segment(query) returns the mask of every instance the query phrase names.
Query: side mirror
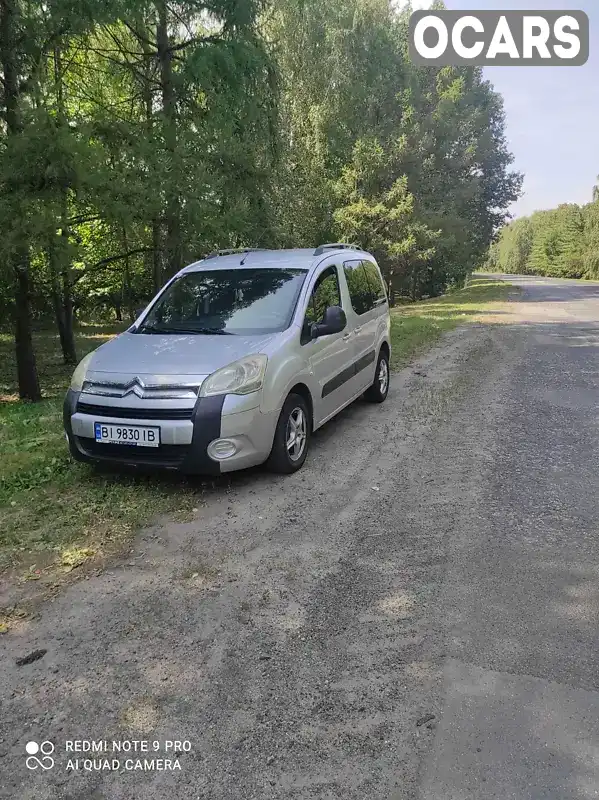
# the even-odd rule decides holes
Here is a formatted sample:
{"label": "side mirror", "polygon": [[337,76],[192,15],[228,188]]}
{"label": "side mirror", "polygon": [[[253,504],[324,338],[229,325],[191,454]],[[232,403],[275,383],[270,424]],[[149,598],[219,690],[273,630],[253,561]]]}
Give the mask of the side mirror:
{"label": "side mirror", "polygon": [[340,306],[329,306],[326,310],[322,322],[313,324],[311,330],[311,338],[315,339],[325,335],[335,334],[344,330],[347,324],[346,314]]}

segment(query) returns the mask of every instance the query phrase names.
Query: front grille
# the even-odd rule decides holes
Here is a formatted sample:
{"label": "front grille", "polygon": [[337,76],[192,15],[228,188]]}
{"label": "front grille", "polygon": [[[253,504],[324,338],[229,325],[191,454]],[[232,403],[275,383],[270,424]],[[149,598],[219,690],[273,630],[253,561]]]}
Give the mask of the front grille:
{"label": "front grille", "polygon": [[97,442],[93,439],[77,437],[78,444],[83,452],[90,457],[107,460],[133,464],[145,464],[172,467],[180,466],[188,451],[188,447],[184,445],[161,445],[157,448],[143,447],[137,447],[115,444],[105,444]]}
{"label": "front grille", "polygon": [[76,408],[77,412],[98,417],[108,417],[129,419],[160,420],[188,420],[192,419],[194,408],[172,409],[140,408],[128,408],[98,405],[79,401]]}
{"label": "front grille", "polygon": [[126,382],[111,382],[85,381],[83,385],[83,393],[99,396],[122,398],[131,393],[142,399],[175,399],[196,401],[201,380],[193,380],[188,383],[181,384],[157,383],[146,383],[139,378]]}

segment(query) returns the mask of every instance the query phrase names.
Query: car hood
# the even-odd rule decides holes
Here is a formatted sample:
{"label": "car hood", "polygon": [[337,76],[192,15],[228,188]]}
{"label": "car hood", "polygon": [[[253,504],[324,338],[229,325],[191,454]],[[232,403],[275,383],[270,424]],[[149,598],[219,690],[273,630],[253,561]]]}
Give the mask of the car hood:
{"label": "car hood", "polygon": [[138,334],[127,331],[101,346],[95,352],[88,366],[88,372],[136,375],[207,375],[247,355],[264,352],[277,334],[246,336],[242,335]]}

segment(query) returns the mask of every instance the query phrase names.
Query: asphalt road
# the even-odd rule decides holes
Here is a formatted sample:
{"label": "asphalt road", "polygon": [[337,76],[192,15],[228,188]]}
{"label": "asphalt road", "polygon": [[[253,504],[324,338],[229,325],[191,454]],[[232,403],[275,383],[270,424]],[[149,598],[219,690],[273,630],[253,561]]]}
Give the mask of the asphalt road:
{"label": "asphalt road", "polygon": [[[257,469],[211,487],[191,522],[159,524],[139,534],[129,555],[99,575],[78,582],[42,608],[38,618],[0,638],[0,797],[15,800],[244,800],[251,797],[278,800],[583,800],[599,796],[599,285],[511,277],[524,291],[489,323],[456,330],[432,353],[394,377],[388,401],[379,408],[358,402],[316,435],[306,468],[292,477],[274,478]],[[27,769],[25,743],[46,740],[55,745],[53,769]],[[67,752],[68,741],[106,742],[104,752]],[[150,752],[114,752],[125,741],[149,742]],[[35,662],[17,667],[16,660],[40,648],[48,652]],[[180,740],[178,760],[165,743]],[[143,759],[163,758],[144,769]],[[166,759],[182,768],[164,768]]]}

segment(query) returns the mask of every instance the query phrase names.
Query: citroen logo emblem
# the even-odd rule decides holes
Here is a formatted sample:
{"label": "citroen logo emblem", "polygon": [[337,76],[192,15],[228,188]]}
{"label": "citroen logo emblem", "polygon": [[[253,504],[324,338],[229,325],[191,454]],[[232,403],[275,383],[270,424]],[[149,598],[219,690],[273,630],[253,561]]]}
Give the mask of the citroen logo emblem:
{"label": "citroen logo emblem", "polygon": [[128,384],[125,391],[125,395],[132,392],[140,398],[143,398],[144,392],[144,385],[142,380],[138,377],[136,377]]}

